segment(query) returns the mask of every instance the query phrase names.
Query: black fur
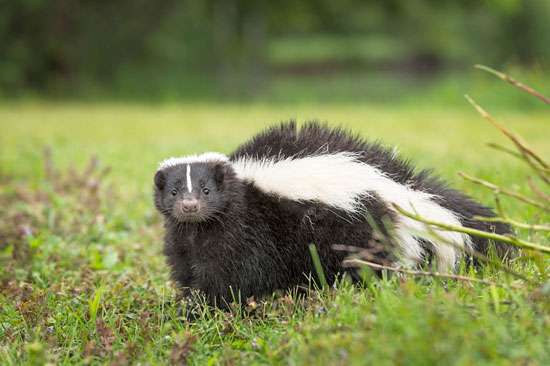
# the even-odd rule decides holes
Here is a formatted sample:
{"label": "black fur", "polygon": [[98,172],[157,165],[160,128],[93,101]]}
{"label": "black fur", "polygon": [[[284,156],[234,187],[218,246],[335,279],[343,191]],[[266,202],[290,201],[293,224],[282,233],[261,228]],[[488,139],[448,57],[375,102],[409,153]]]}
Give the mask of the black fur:
{"label": "black fur", "polygon": [[[333,249],[336,244],[365,248],[380,262],[393,261],[392,248],[382,247],[373,235],[374,229],[381,229],[381,235],[386,235],[384,221],[392,218],[392,213],[377,196],[363,198],[363,202],[371,220],[359,219],[342,210],[337,210],[317,202],[298,202],[263,193],[251,183],[238,180],[229,162],[194,164],[194,187],[208,187],[208,194],[194,193],[200,208],[193,218],[178,216],[177,202],[190,194],[180,187],[185,186],[185,167],[177,166],[164,169],[155,176],[155,205],[165,218],[165,251],[174,279],[184,290],[197,289],[202,291],[210,304],[225,307],[228,302],[253,296],[257,297],[282,289],[288,289],[308,282],[308,278],[315,273],[308,247],[312,242],[317,247],[328,282],[331,283],[346,270],[341,265],[346,253]],[[244,156],[279,159],[292,156],[297,157],[321,153],[356,152],[361,153],[361,160],[382,170],[397,182],[440,196],[438,203],[460,215],[463,226],[503,233],[510,231],[506,225],[486,223],[472,220],[473,215],[493,216],[492,211],[446,185],[426,171],[415,173],[412,165],[393,156],[392,152],[377,143],[370,143],[341,129],[333,128],[314,122],[309,123],[298,129],[293,121],[267,130],[241,146],[230,157],[230,161]],[[486,253],[488,245],[485,240],[473,239],[477,249]]]}
{"label": "black fur", "polygon": [[[341,128],[331,128],[317,122],[310,122],[298,129],[295,122],[290,122],[271,128],[256,136],[236,150],[231,156],[231,160],[244,156],[250,156],[259,158],[268,156],[277,159],[292,156],[300,157],[317,153],[356,152],[361,154],[361,160],[370,165],[379,168],[395,181],[401,184],[407,184],[413,189],[426,192],[441,198],[435,201],[445,208],[457,213],[462,224],[467,227],[490,232],[503,233],[509,233],[510,229],[508,225],[501,223],[494,223],[472,220],[472,216],[493,217],[495,213],[490,209],[480,204],[461,192],[450,188],[447,184],[427,170],[423,170],[417,173],[411,163],[407,161],[394,156],[393,151],[376,142],[368,142],[359,136],[352,134]],[[488,250],[487,241],[473,236],[475,249],[485,254]],[[499,245],[494,249],[503,256],[512,249],[509,246]]]}

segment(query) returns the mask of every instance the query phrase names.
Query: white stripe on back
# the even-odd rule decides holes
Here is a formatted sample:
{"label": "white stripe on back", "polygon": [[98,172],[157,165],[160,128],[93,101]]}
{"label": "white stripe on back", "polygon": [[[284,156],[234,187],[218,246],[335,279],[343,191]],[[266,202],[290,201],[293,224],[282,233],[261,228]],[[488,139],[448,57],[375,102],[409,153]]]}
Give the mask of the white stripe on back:
{"label": "white stripe on back", "polygon": [[[424,218],[444,223],[460,226],[460,221],[452,211],[446,209],[433,201],[434,196],[423,191],[416,191],[405,185],[397,183],[377,168],[360,161],[357,154],[346,152],[331,154],[311,156],[295,159],[289,158],[277,161],[273,160],[256,160],[249,158],[240,158],[232,163],[239,179],[252,181],[262,191],[298,201],[305,200],[316,200],[334,207],[355,213],[361,213],[360,199],[362,196],[376,194],[391,208],[391,204],[396,204],[408,211],[417,213]],[[402,264],[415,264],[422,259],[423,250],[416,238],[423,238],[433,243],[441,270],[453,269],[460,253],[454,247],[463,248],[471,246],[470,237],[465,234],[434,229],[428,229],[425,225],[395,212],[398,218],[396,230],[397,240],[400,245],[403,257]]]}

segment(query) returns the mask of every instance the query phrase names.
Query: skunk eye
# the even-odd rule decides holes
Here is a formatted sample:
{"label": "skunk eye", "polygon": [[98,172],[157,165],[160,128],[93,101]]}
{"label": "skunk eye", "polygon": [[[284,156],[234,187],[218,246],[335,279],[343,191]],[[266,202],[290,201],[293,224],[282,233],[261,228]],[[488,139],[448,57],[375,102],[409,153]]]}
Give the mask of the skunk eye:
{"label": "skunk eye", "polygon": [[171,192],[172,196],[176,196],[177,194],[177,190],[176,189],[172,189]]}
{"label": "skunk eye", "polygon": [[205,195],[208,195],[209,193],[209,189],[207,188],[203,188],[202,191]]}

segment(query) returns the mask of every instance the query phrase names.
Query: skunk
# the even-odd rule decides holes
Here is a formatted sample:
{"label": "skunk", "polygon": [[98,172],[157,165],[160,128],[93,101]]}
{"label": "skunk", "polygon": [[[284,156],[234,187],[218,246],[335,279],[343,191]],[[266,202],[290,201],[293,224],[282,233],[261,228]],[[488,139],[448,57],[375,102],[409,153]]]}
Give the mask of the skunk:
{"label": "skunk", "polygon": [[[410,163],[399,158],[395,151],[365,140],[341,128],[332,128],[317,122],[308,122],[299,129],[295,122],[287,122],[267,129],[239,147],[229,156],[213,152],[164,160],[154,176],[154,202],[165,221],[165,254],[175,282],[185,291],[198,288],[212,305],[224,307],[234,300],[256,297],[306,284],[316,276],[308,245],[315,244],[328,283],[333,283],[339,275],[349,273],[353,279],[359,279],[354,270],[343,267],[342,262],[349,253],[334,249],[336,245],[363,248],[376,262],[411,267],[433,260],[441,271],[452,271],[461,257],[472,250],[487,253],[489,246],[487,240],[456,232],[431,229],[395,210],[395,205],[428,219],[448,224],[499,233],[508,233],[510,229],[506,224],[473,220],[474,216],[493,217],[493,211],[450,187],[427,171],[416,172]],[[499,244],[496,248],[503,256],[507,249]]]}

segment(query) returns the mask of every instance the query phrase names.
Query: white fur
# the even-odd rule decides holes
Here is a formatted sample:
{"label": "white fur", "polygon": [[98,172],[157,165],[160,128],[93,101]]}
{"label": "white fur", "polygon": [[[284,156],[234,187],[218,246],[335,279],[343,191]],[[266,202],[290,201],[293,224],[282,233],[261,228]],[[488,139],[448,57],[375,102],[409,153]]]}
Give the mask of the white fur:
{"label": "white fur", "polygon": [[159,165],[159,170],[178,165],[183,164],[203,163],[210,162],[218,162],[216,161],[224,162],[228,161],[228,157],[223,154],[215,152],[208,152],[201,154],[197,155],[193,155],[182,157],[173,157],[163,160]]}
{"label": "white fur", "polygon": [[192,191],[191,171],[191,167],[190,164],[187,164],[186,174],[187,186],[188,192],[191,193]]}
{"label": "white fur", "polygon": [[[397,183],[377,168],[359,161],[355,153],[335,153],[294,159],[290,158],[282,160],[254,160],[250,158],[242,158],[232,163],[239,178],[251,181],[263,191],[298,201],[305,200],[316,200],[331,206],[351,212],[357,213],[361,212],[360,197],[374,193],[388,204],[395,204],[410,212],[415,212],[427,219],[449,224],[460,226],[460,222],[454,213],[442,207],[432,200],[434,196],[424,192],[416,191],[405,185]],[[459,256],[458,248],[467,248],[471,246],[470,237],[464,234],[427,228],[424,224],[396,213],[398,217],[396,228],[397,241],[401,248],[403,265],[412,265],[422,259],[423,250],[415,238],[423,238],[433,243],[441,271],[453,268]]]}

